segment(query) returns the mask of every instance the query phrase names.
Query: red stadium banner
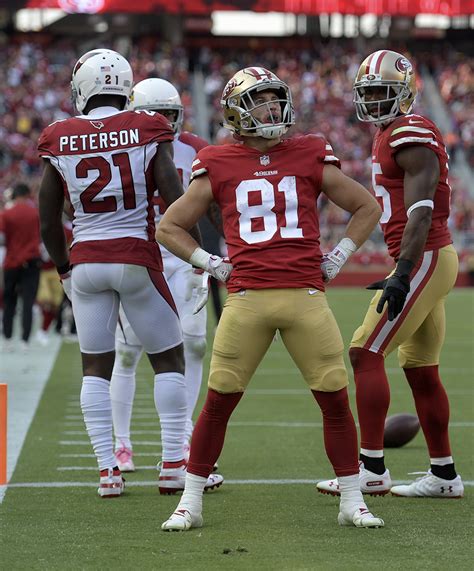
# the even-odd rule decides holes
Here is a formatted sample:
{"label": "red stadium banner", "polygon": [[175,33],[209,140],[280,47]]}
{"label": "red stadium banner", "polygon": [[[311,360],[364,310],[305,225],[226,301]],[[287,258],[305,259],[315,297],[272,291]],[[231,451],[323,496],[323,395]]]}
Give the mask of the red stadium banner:
{"label": "red stadium banner", "polygon": [[30,8],[59,8],[70,13],[91,13],[124,12],[139,13],[162,12],[189,14],[208,14],[213,11],[220,10],[249,10],[259,12],[286,12],[298,14],[315,15],[323,13],[335,13],[359,15],[369,13],[379,15],[387,14],[405,16],[415,16],[419,14],[436,14],[448,16],[468,15],[474,13],[474,0],[176,0],[172,1],[168,0],[115,0],[28,0],[25,5]]}

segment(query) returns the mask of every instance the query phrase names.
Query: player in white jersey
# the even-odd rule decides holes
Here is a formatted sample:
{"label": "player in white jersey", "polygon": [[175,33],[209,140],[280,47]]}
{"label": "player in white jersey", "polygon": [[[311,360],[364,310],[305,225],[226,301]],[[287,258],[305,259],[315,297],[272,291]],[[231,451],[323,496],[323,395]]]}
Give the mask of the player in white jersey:
{"label": "player in white jersey", "polygon": [[[181,327],[174,302],[163,274],[160,252],[154,237],[153,195],[155,188],[160,187],[162,197],[168,205],[182,194],[182,185],[172,159],[173,130],[167,120],[160,114],[125,110],[133,79],[129,62],[112,50],[101,49],[88,52],[79,59],[73,70],[71,84],[74,102],[81,115],[51,124],[41,133],[39,151],[45,163],[39,196],[42,237],[49,254],[57,267],[66,293],[72,300],[83,363],[83,380],[80,401],[86,427],[98,462],[100,473],[99,496],[116,498],[123,492],[124,482],[114,456],[111,404],[109,385],[115,356],[115,333],[120,303],[148,355],[154,371],[154,399],[161,423],[164,482],[160,484],[160,491],[166,491],[166,473],[171,481],[185,464],[183,445],[187,409]],[[66,196],[73,209],[73,240],[70,254],[66,246],[61,217]]]}
{"label": "player in white jersey", "polygon": [[[208,274],[199,269],[194,269],[190,265],[161,247],[161,254],[163,261],[164,273],[175,301],[183,332],[187,402],[186,432],[184,446],[188,454],[193,427],[192,416],[198,397],[202,379],[203,361],[206,350],[206,331],[207,311],[205,305],[208,295]],[[133,403],[136,385],[136,370],[143,348],[122,308],[116,334],[116,357],[111,382],[112,411],[115,437],[115,454],[119,468],[125,472],[135,471],[130,430]],[[175,87],[167,81],[159,78],[150,78],[140,82],[133,88],[130,98],[129,108],[135,110],[145,110],[159,112],[169,120],[174,132],[174,163],[182,180],[184,191],[188,187],[191,174],[192,164],[198,151],[207,145],[206,141],[188,132],[182,132],[183,116],[183,108],[179,94]],[[154,201],[156,225],[166,210],[166,205],[158,190]],[[209,478],[207,489],[220,485],[224,479],[219,475],[213,473]],[[173,483],[182,490],[183,482],[178,480]]]}

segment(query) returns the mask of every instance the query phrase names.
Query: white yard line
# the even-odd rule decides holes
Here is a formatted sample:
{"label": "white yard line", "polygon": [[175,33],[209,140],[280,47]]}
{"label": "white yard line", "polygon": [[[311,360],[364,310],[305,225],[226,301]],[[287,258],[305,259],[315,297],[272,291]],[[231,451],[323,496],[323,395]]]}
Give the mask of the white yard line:
{"label": "white yard line", "polygon": [[[58,443],[63,446],[87,446],[91,447],[91,443],[89,439],[87,440],[62,440]],[[157,441],[134,441],[133,445],[140,446],[161,446],[161,441],[155,440]],[[86,435],[85,431],[80,434]]]}
{"label": "white yard line", "polygon": [[[48,347],[39,346],[32,340],[28,350],[25,354],[18,350],[10,352],[2,350],[0,370],[0,382],[8,385],[7,481],[9,481],[14,471],[27,433],[35,413],[45,386],[62,342],[59,336],[51,336]],[[0,503],[2,503],[5,493],[6,487],[0,487]]]}
{"label": "white yard line", "polygon": [[[254,479],[232,480],[225,480],[223,484],[227,485],[314,485],[325,478],[317,478],[315,479]],[[93,482],[26,482],[9,484],[7,488],[60,488],[97,487],[98,483],[95,481]],[[157,480],[147,481],[134,481],[127,480],[127,488],[132,487],[157,487]],[[395,485],[411,483],[412,479],[394,480],[391,482]],[[464,486],[469,487],[474,486],[474,480],[463,481]]]}

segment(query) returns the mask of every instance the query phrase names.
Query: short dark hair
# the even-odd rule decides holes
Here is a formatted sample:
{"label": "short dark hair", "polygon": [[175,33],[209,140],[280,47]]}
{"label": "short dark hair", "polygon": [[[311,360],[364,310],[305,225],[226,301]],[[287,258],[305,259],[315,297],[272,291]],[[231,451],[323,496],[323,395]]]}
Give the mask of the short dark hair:
{"label": "short dark hair", "polygon": [[12,199],[14,199],[20,197],[24,197],[30,195],[30,189],[26,184],[22,183],[19,183],[14,186],[12,193]]}

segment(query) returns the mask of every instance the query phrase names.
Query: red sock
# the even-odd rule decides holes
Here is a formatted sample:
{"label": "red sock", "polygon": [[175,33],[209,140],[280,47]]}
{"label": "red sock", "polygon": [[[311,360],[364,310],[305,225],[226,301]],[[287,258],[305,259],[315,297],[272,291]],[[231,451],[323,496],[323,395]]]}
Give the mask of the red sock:
{"label": "red sock", "polygon": [[351,348],[349,353],[353,369],[356,388],[356,399],[361,437],[361,448],[372,450],[383,450],[384,430],[385,421],[390,402],[390,389],[384,366],[384,359],[382,355],[359,348]]}
{"label": "red sock", "polygon": [[437,365],[405,369],[404,371],[414,397],[417,413],[428,447],[430,458],[439,458],[451,456],[448,428],[450,411],[448,397],[440,379]]}
{"label": "red sock", "polygon": [[42,312],[43,320],[42,324],[42,328],[43,332],[48,330],[51,323],[55,317],[55,312],[48,310],[43,309]]}
{"label": "red sock", "polygon": [[358,460],[357,437],[357,433],[355,423],[349,405],[348,393],[346,388],[333,392],[327,392],[311,390],[321,409],[323,417],[324,442],[327,455],[337,476],[346,476],[355,474],[359,472]]}
{"label": "red sock", "polygon": [[207,478],[212,471],[213,467],[221,452],[224,442],[226,429],[228,421],[233,411],[244,394],[242,393],[221,394],[209,388],[206,401],[197,421],[193,431],[188,468],[189,473]]}

